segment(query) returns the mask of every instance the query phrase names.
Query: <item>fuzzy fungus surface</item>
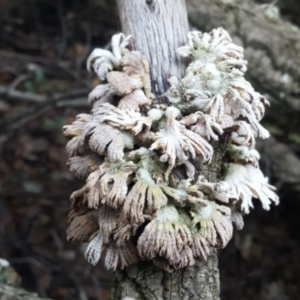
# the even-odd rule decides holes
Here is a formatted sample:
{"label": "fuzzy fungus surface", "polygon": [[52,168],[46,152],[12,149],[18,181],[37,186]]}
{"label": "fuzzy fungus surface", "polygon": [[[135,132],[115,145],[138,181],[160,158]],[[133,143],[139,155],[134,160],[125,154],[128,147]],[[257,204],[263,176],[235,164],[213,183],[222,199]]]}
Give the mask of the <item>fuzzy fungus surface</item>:
{"label": "fuzzy fungus surface", "polygon": [[[97,74],[102,83],[89,94],[88,100],[92,107],[90,114],[79,114],[73,123],[62,128],[69,140],[67,147],[69,169],[79,178],[85,180],[85,185],[71,195],[71,208],[67,237],[71,242],[87,243],[85,255],[88,261],[95,266],[104,254],[105,266],[109,269],[123,268],[143,260],[150,260],[158,266],[168,271],[193,265],[197,261],[206,260],[212,247],[224,248],[232,236],[234,222],[239,230],[243,227],[243,215],[249,213],[255,202],[260,201],[264,209],[268,210],[272,204],[278,204],[279,200],[274,187],[269,184],[259,168],[259,154],[255,149],[255,138],[268,138],[269,132],[259,124],[269,103],[264,96],[256,92],[244,77],[247,67],[242,48],[234,44],[226,31],[220,28],[205,33],[195,31],[188,33],[188,41],[186,45],[178,49],[178,54],[191,59],[183,80],[170,79],[171,88],[163,95],[169,99],[169,106],[157,104],[152,94],[148,62],[143,54],[130,48],[130,36],[114,35],[112,39],[112,51],[95,49],[88,59],[87,68]],[[222,178],[216,182],[209,182],[201,176],[196,176],[193,160],[198,159],[204,164],[210,164],[214,155],[213,142],[221,139],[225,134],[228,138],[227,148],[222,163]],[[176,178],[176,167],[185,170],[185,179]]]}

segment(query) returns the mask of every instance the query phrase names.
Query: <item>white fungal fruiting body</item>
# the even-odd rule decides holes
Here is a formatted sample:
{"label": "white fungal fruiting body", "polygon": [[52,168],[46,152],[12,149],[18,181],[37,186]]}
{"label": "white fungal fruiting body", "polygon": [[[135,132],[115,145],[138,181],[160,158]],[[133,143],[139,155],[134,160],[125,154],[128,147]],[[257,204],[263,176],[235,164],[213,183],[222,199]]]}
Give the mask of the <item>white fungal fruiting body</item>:
{"label": "white fungal fruiting body", "polygon": [[[260,200],[264,209],[269,209],[272,203],[278,204],[278,198],[259,168],[259,153],[254,149],[256,137],[266,138],[270,134],[259,123],[264,114],[267,100],[254,90],[244,77],[247,63],[244,59],[242,48],[233,44],[227,32],[221,27],[208,33],[194,32],[188,33],[188,44],[177,50],[180,55],[191,58],[186,74],[180,81],[173,77],[169,81],[171,86],[165,95],[172,105],[157,104],[152,94],[148,62],[140,52],[127,49],[131,38],[120,33],[112,38],[112,51],[97,49],[92,52],[87,63],[88,69],[95,72],[100,79],[107,82],[96,87],[87,98],[92,107],[91,114],[80,114],[71,125],[64,126],[63,131],[70,140],[67,145],[68,167],[78,177],[85,180],[85,185],[71,195],[71,211],[69,215],[68,241],[89,242],[85,254],[88,261],[94,265],[98,263],[103,252],[105,265],[108,269],[124,268],[141,260],[152,260],[154,264],[169,271],[191,265],[208,258],[210,247],[224,248],[232,236],[234,222],[239,230],[243,227],[243,214],[248,213],[253,206],[252,199],[256,198]],[[224,149],[221,162],[222,180],[211,182],[197,174],[196,166],[200,164],[211,164],[215,157],[216,144]]]}
{"label": "white fungal fruiting body", "polygon": [[268,178],[264,177],[260,169],[250,164],[241,165],[243,164],[230,163],[226,166],[227,170],[226,172],[225,181],[229,183],[236,191],[238,197],[235,200],[239,203],[242,212],[246,213],[250,213],[250,208],[253,208],[252,198],[257,198],[261,201],[262,205],[265,210],[269,210],[271,203],[277,204],[279,203],[279,199],[275,192],[275,188],[268,184]]}
{"label": "white fungal fruiting body", "polygon": [[230,216],[231,216],[230,208],[223,206],[218,205],[212,201],[203,201],[202,205],[197,205],[199,206],[190,212],[193,218],[192,222],[193,226],[200,224],[200,235],[203,236],[210,245],[216,247],[224,248],[231,238],[233,230]]}
{"label": "white fungal fruiting body", "polygon": [[102,237],[100,233],[97,233],[92,239],[88,245],[85,252],[85,256],[89,263],[93,264],[91,265],[95,265],[99,262],[101,255],[103,243],[103,235]]}

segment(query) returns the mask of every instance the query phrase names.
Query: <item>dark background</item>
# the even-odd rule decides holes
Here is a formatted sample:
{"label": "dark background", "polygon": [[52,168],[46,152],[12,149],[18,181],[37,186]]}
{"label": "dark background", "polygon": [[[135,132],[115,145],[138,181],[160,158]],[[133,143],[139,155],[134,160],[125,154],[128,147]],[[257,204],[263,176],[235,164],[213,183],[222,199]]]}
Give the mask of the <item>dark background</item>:
{"label": "dark background", "polygon": [[[73,245],[66,242],[67,215],[69,210],[69,195],[82,184],[66,168],[65,140],[60,127],[73,121],[77,113],[89,111],[85,95],[99,82],[85,71],[85,60],[94,47],[104,47],[108,45],[111,35],[121,30],[114,1],[88,0],[0,0],[0,147],[1,153],[0,170],[1,178],[0,193],[0,257],[7,259],[22,278],[22,287],[53,299],[84,300],[107,299],[111,274],[104,270],[101,264],[96,267],[90,266],[84,259],[82,245]],[[300,201],[299,197],[300,185],[300,141],[299,124],[300,88],[296,86],[283,97],[277,96],[284,91],[276,82],[276,72],[291,73],[295,84],[299,84],[300,74],[291,71],[285,65],[288,59],[284,57],[282,65],[276,65],[276,71],[264,67],[264,61],[272,56],[265,52],[253,62],[261,62],[261,79],[268,72],[272,73],[267,79],[259,80],[255,72],[259,67],[251,69],[251,51],[249,57],[249,79],[259,91],[269,96],[272,104],[263,123],[271,132],[274,137],[257,145],[263,155],[261,166],[264,172],[278,189],[282,204],[268,212],[263,211],[258,200],[251,214],[245,217],[245,228],[235,234],[229,245],[220,252],[220,264],[222,300],[249,299],[275,300],[300,299]],[[291,66],[300,69],[300,43],[295,42],[300,31],[299,26],[300,3],[291,0],[279,1],[273,6],[266,6],[267,1],[220,1],[192,1],[188,1],[191,25],[201,30],[210,30],[210,24],[227,27],[224,19],[234,22],[240,12],[247,12],[247,16],[255,21],[261,12],[266,16],[269,8],[280,9],[280,21],[272,20],[272,14],[268,22],[274,27],[294,26],[296,33],[289,38],[282,37],[278,39],[278,47],[285,43],[288,50],[295,52]],[[241,18],[236,24],[236,41],[242,43],[248,38],[248,32],[239,33],[246,20]],[[201,18],[201,6],[205,4],[216,7],[209,22]],[[212,19],[219,9],[223,17]],[[252,49],[261,48],[260,44],[253,44]],[[262,23],[257,26],[271,30]],[[295,102],[288,102],[290,98]]]}

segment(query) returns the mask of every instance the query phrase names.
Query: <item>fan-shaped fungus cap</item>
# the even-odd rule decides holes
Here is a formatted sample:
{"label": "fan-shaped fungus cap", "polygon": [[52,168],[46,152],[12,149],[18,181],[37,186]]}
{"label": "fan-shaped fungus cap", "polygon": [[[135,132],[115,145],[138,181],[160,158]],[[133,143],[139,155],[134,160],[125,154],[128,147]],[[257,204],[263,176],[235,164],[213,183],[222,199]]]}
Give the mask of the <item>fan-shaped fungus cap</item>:
{"label": "fan-shaped fungus cap", "polygon": [[89,93],[88,98],[88,100],[89,104],[93,105],[94,108],[99,106],[101,104],[106,103],[110,103],[113,101],[113,97],[115,93],[115,91],[110,84],[102,84],[97,86]]}
{"label": "fan-shaped fungus cap", "polygon": [[85,252],[85,256],[89,263],[90,263],[95,266],[99,261],[101,256],[103,244],[104,244],[104,238],[101,233],[97,232],[91,237],[91,239],[87,247]]}
{"label": "fan-shaped fungus cap", "polygon": [[200,226],[200,235],[203,236],[210,245],[216,247],[224,248],[228,242],[232,238],[233,229],[231,221],[231,213],[230,208],[216,204],[215,202],[205,200],[202,205],[200,203],[194,210],[190,211],[193,218],[192,222],[195,227],[199,222]]}
{"label": "fan-shaped fungus cap", "polygon": [[198,155],[202,157],[203,162],[210,162],[213,154],[213,149],[211,145],[203,138],[199,135],[187,129],[176,120],[180,113],[178,109],[174,107],[168,107],[165,113],[167,117],[167,123],[165,128],[161,130],[157,133],[155,138],[155,142],[151,145],[150,150],[160,150],[163,154],[160,159],[160,160],[164,162],[168,162],[169,166],[165,174],[166,178],[168,178],[168,175],[175,165],[179,165],[185,163],[189,157],[194,158]]}
{"label": "fan-shaped fungus cap", "polygon": [[112,86],[115,90],[117,95],[122,96],[130,94],[132,92],[137,89],[141,89],[143,86],[143,84],[141,80],[133,78],[129,76],[124,73],[115,71],[114,71],[107,73],[107,80]]}
{"label": "fan-shaped fungus cap", "polygon": [[128,185],[133,181],[129,176],[137,171],[137,166],[131,162],[126,162],[128,163],[124,163],[117,165],[111,165],[110,170],[103,175],[100,180],[101,189],[103,193],[102,203],[107,205],[113,208],[119,208],[125,202],[127,195],[128,189]]}
{"label": "fan-shaped fungus cap", "polygon": [[76,177],[81,178],[79,179],[84,179],[91,173],[97,169],[102,162],[102,161],[98,156],[94,154],[90,154],[82,157],[80,156],[75,156],[68,159],[67,166],[69,167],[70,171],[74,173]]}
{"label": "fan-shaped fungus cap", "polygon": [[90,55],[87,61],[87,70],[89,71],[93,71],[97,74],[98,78],[102,81],[106,81],[106,76],[108,72],[113,70],[115,65],[118,65],[118,62],[115,56],[109,51],[102,49],[94,49],[92,53]]}
{"label": "fan-shaped fungus cap", "polygon": [[194,132],[200,135],[208,140],[212,139],[214,140],[218,140],[218,135],[222,135],[223,134],[223,130],[220,124],[217,123],[213,121],[212,120],[210,116],[199,111],[193,114],[189,115],[181,120],[180,123],[188,127]]}
{"label": "fan-shaped fungus cap", "polygon": [[137,180],[129,192],[124,203],[122,214],[124,219],[130,220],[131,224],[138,224],[144,221],[145,214],[153,214],[162,207],[166,205],[167,201],[167,197],[163,192],[159,185],[156,184],[152,178],[148,170],[143,168],[141,168],[137,171],[135,179]]}
{"label": "fan-shaped fungus cap", "polygon": [[207,260],[207,258],[210,252],[208,243],[204,237],[199,233],[196,233],[193,237],[191,249],[192,249],[193,255],[194,257],[199,259],[202,260]]}
{"label": "fan-shaped fungus cap", "polygon": [[121,60],[124,49],[128,46],[131,36],[126,37],[121,33],[113,36],[112,39],[112,52],[107,50],[98,48],[93,50],[93,51],[88,58],[87,63],[87,67],[88,71],[94,71],[98,76],[100,80],[105,81],[107,73],[111,71],[115,68],[119,68],[121,64]]}
{"label": "fan-shaped fungus cap", "polygon": [[88,114],[78,114],[74,122],[72,124],[63,126],[63,132],[66,137],[71,137],[80,136],[82,133],[86,125],[87,124],[92,121],[92,116]]}
{"label": "fan-shaped fungus cap", "polygon": [[123,72],[133,78],[136,78],[141,80],[143,84],[144,91],[147,97],[151,98],[153,96],[151,93],[151,88],[150,73],[148,61],[146,59],[140,52],[136,51],[127,51],[124,55],[122,59]]}
{"label": "fan-shaped fungus cap", "polygon": [[238,196],[239,203],[241,210],[245,213],[249,213],[250,207],[253,207],[252,197],[257,198],[260,200],[264,209],[269,210],[271,203],[278,204],[279,200],[278,196],[274,192],[276,189],[272,186],[268,184],[268,178],[263,176],[261,170],[257,168],[250,164],[243,165],[241,164],[231,163],[226,165],[227,171],[224,180],[235,188]]}
{"label": "fan-shaped fungus cap", "polygon": [[75,216],[71,222],[67,230],[67,240],[69,241],[82,243],[84,242],[88,242],[91,235],[92,235],[98,230],[99,226],[98,226],[96,217],[90,212],[87,213],[82,215]]}
{"label": "fan-shaped fungus cap", "polygon": [[147,132],[150,128],[152,123],[151,119],[142,115],[140,113],[133,110],[129,110],[125,111],[107,103],[98,107],[97,109],[93,110],[93,113],[95,120],[101,123],[106,123],[112,126],[122,130],[131,131],[132,134],[136,135],[143,131]]}
{"label": "fan-shaped fungus cap", "polygon": [[138,240],[138,252],[143,259],[152,259],[157,256],[166,258],[172,266],[179,263],[181,259],[180,254],[184,247],[190,245],[192,240],[190,231],[181,219],[175,207],[171,205],[167,205],[159,210],[156,217],[147,225]]}
{"label": "fan-shaped fungus cap", "polygon": [[107,250],[105,258],[105,265],[107,269],[109,269],[116,270],[118,266],[122,269],[123,269],[128,266],[138,263],[140,259],[139,258],[136,247],[130,242],[128,242],[123,245],[117,245],[113,242],[111,242],[108,247]]}
{"label": "fan-shaped fungus cap", "polygon": [[132,149],[134,144],[134,140],[132,135],[126,132],[117,129],[107,124],[101,123],[95,121],[88,124],[82,134],[82,139],[87,142],[90,150],[100,155],[104,155],[107,154],[108,159],[113,162],[123,161],[124,153],[124,148]]}
{"label": "fan-shaped fungus cap", "polygon": [[147,98],[142,90],[138,89],[127,95],[123,97],[120,101],[117,107],[123,110],[129,110],[140,111],[140,107],[147,106],[151,105],[151,99]]}

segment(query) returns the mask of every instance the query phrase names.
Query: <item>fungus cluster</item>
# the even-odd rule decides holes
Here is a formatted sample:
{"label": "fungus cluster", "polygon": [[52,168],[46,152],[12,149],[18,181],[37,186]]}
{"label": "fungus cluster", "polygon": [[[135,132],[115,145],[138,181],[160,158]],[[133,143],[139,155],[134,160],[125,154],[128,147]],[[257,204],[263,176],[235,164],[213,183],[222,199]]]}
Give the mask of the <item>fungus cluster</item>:
{"label": "fungus cluster", "polygon": [[[264,209],[269,209],[271,203],[278,204],[278,197],[258,167],[259,155],[255,148],[255,137],[268,138],[269,132],[259,124],[268,101],[253,89],[250,83],[245,80],[246,62],[243,58],[243,49],[233,44],[227,32],[220,27],[208,33],[194,32],[188,33],[188,44],[178,49],[178,54],[191,59],[184,78],[179,82],[173,78],[169,81],[172,85],[165,95],[169,100],[170,106],[157,104],[152,94],[148,62],[141,53],[130,49],[130,38],[118,33],[112,39],[112,51],[97,49],[92,52],[87,63],[88,70],[94,71],[102,82],[89,95],[88,99],[92,107],[91,114],[80,114],[72,124],[63,127],[64,134],[70,139],[67,145],[68,167],[78,177],[85,180],[84,186],[71,195],[71,208],[67,238],[73,242],[88,243],[85,254],[88,261],[94,265],[104,256],[105,266],[109,269],[123,268],[142,260],[150,260],[158,266],[168,271],[192,265],[197,261],[206,260],[212,247],[224,248],[232,236],[234,222],[239,229],[243,227],[243,214],[249,213],[253,198],[259,199]],[[193,161],[197,160],[204,164],[210,164],[214,156],[213,142],[220,141],[227,136],[226,151],[222,164],[222,178],[216,182],[210,182],[196,172]],[[175,174],[178,169],[185,173],[184,180]]]}

